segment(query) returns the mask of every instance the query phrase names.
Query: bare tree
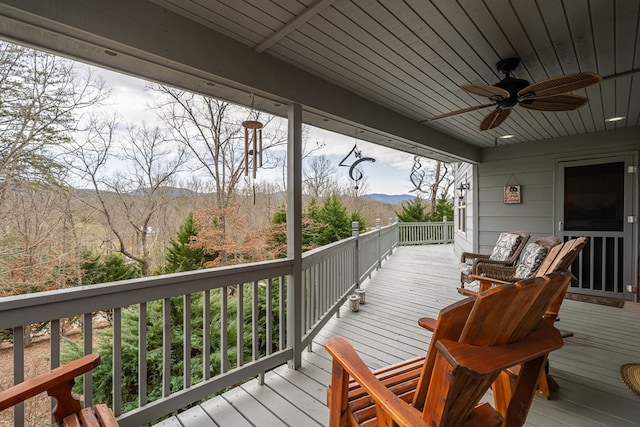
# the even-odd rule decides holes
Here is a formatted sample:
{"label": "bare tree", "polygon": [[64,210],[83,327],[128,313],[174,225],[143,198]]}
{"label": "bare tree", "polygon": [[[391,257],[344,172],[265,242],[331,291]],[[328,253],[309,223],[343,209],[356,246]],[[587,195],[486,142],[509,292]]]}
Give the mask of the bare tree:
{"label": "bare tree", "polygon": [[56,195],[53,191],[46,191],[38,185],[19,184],[13,187],[11,191],[7,192],[6,206],[11,210],[12,214],[4,217],[1,227],[3,243],[1,261],[0,275],[2,294],[7,295],[20,294],[37,290],[52,289],[57,287],[52,279],[52,275],[57,258],[60,254],[59,247],[60,238],[59,234],[61,217],[60,212],[57,208],[55,199]]}
{"label": "bare tree", "polygon": [[258,120],[263,122],[263,167],[275,167],[276,163],[272,155],[273,147],[286,143],[286,136],[280,120],[222,101],[162,85],[151,85],[150,88],[160,96],[156,105],[160,119],[172,133],[175,140],[183,146],[195,161],[194,169],[214,181],[216,208],[223,210],[233,202],[244,175],[244,130],[241,125],[244,120]]}
{"label": "bare tree", "polygon": [[71,134],[77,127],[78,115],[84,110],[104,100],[109,93],[101,79],[94,77],[87,68],[86,74],[81,75],[71,61],[5,42],[0,42],[0,210],[7,196],[8,189],[18,180],[36,181],[49,183],[58,181],[58,173],[64,166],[56,160],[56,148],[68,142]]}
{"label": "bare tree", "polygon": [[436,161],[432,177],[432,183],[430,186],[430,191],[429,198],[432,211],[434,210],[439,197],[444,194],[444,195],[448,194],[454,182],[452,174],[451,165],[440,161]]}
{"label": "bare tree", "polygon": [[369,190],[369,184],[367,175],[363,174],[361,179],[356,182],[350,179],[345,182],[347,183],[342,185],[342,192],[345,196],[350,197],[357,200],[362,198]]}
{"label": "bare tree", "polygon": [[337,170],[332,164],[330,160],[324,155],[310,157],[310,160],[303,169],[303,184],[305,193],[317,199],[326,197],[337,191],[339,185],[337,175],[336,177]]}
{"label": "bare tree", "polygon": [[[105,238],[106,242],[114,245],[113,249],[141,265],[145,275],[150,275],[153,259],[152,248],[158,232],[164,228],[157,225],[163,218],[164,210],[171,201],[177,198],[176,189],[171,187],[177,174],[183,166],[185,159],[184,150],[174,146],[159,128],[129,126],[127,134],[121,141],[118,137],[118,124],[115,118],[107,120],[94,119],[85,140],[74,148],[73,153],[75,159],[72,163],[78,178],[92,186],[95,192],[95,198],[83,198],[84,202],[103,215],[111,235]],[[121,167],[114,173],[109,170],[116,164]]]}
{"label": "bare tree", "polygon": [[411,191],[417,191],[425,195],[425,199],[429,201],[432,213],[440,196],[449,194],[454,181],[450,164],[441,161],[427,160],[430,166],[423,170],[423,165],[418,155],[414,161],[414,166],[411,174],[410,179],[415,188]]}

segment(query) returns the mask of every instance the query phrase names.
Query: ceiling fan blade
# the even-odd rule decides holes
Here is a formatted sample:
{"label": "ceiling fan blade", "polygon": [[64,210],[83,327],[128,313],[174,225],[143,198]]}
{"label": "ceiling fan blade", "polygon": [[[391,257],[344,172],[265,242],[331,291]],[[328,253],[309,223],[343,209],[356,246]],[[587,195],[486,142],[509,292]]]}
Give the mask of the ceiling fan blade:
{"label": "ceiling fan blade", "polygon": [[478,110],[484,108],[490,107],[496,104],[484,104],[486,105],[482,105],[470,107],[458,110],[453,111],[440,115],[432,117],[429,118],[420,122],[420,123],[424,123],[430,121],[438,120],[444,118],[464,113]]}
{"label": "ceiling fan blade", "polygon": [[535,97],[559,95],[588,87],[595,84],[602,82],[603,77],[597,73],[587,72],[582,72],[561,76],[559,76],[537,82],[530,85],[519,91],[517,95],[520,97],[530,94]]}
{"label": "ceiling fan blade", "polygon": [[503,109],[497,108],[486,115],[480,123],[479,128],[482,131],[492,129],[498,126],[504,122],[508,118],[511,113],[512,109]]}
{"label": "ceiling fan blade", "polygon": [[505,99],[509,98],[510,94],[507,90],[494,86],[483,84],[469,84],[467,85],[460,85],[460,88],[470,93],[477,95],[486,97],[491,98],[495,96],[499,96]]}
{"label": "ceiling fan blade", "polygon": [[520,106],[528,109],[540,111],[569,111],[577,109],[587,104],[589,99],[581,96],[570,94],[562,94],[560,95],[541,97],[535,97],[531,99],[526,98],[520,102]]}

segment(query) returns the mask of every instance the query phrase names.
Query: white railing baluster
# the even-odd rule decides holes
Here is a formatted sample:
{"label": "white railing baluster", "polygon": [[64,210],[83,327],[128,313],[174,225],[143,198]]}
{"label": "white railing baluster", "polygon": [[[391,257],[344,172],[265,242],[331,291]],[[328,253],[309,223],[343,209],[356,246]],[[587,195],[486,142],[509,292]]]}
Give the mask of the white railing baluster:
{"label": "white railing baluster", "polygon": [[606,248],[607,238],[603,236],[602,241],[601,252],[601,256],[599,262],[600,267],[601,265],[601,286],[603,291],[606,291],[606,283],[607,285],[606,275],[607,271],[606,270]]}
{"label": "white railing baluster", "polygon": [[286,287],[285,276],[279,276],[279,290],[278,288],[279,295],[279,350],[285,349],[285,332],[286,318],[285,295],[286,295],[285,288]]}
{"label": "white railing baluster", "polygon": [[203,346],[202,351],[203,355],[202,359],[203,379],[205,381],[211,377],[211,370],[210,366],[211,360],[211,291],[207,290],[203,292],[203,302],[202,311],[203,309],[202,338]]}
{"label": "white railing baluster", "polygon": [[163,315],[162,313],[163,321],[163,339],[162,354],[163,358],[162,369],[162,393],[163,397],[168,397],[171,392],[171,298],[164,298],[162,307]]}
{"label": "white railing baluster", "polygon": [[113,352],[112,363],[112,371],[113,403],[112,409],[115,415],[118,416],[122,413],[122,335],[121,308],[117,307],[112,310],[112,334],[113,338],[112,345]]}
{"label": "white railing baluster", "polygon": [[[83,347],[84,355],[92,354],[93,350],[93,313],[84,313],[82,327],[83,335]],[[89,403],[89,405],[93,405],[93,383],[92,372],[84,373],[84,401]]]}
{"label": "white railing baluster", "polygon": [[220,289],[221,308],[220,341],[220,347],[221,359],[220,372],[223,374],[227,372],[229,368],[228,363],[228,300],[229,287],[224,287]]}
{"label": "white railing baluster", "polygon": [[241,284],[237,284],[237,291],[236,295],[237,305],[237,319],[236,324],[237,328],[236,331],[237,337],[236,342],[237,356],[236,361],[237,367],[243,366],[244,362],[244,284],[240,283]]}
{"label": "white railing baluster", "polygon": [[[61,358],[61,354],[60,343],[61,339],[60,332],[60,319],[53,319],[50,323],[50,369],[54,369],[60,366]],[[55,410],[56,402],[52,400],[51,405],[51,411]]]}
{"label": "white railing baluster", "polygon": [[61,355],[60,344],[60,319],[55,319],[50,321],[50,368],[53,369],[60,366]]}
{"label": "white railing baluster", "polygon": [[266,314],[265,312],[266,320],[266,355],[272,354],[273,338],[273,332],[274,334],[273,325],[273,278],[267,279],[266,298]]}
{"label": "white railing baluster", "polygon": [[[24,338],[25,328],[22,326],[17,326],[13,328],[13,370],[14,384],[22,383],[25,379],[24,348]],[[19,427],[24,427],[25,415],[25,410],[24,403],[22,402],[14,406],[14,426]],[[30,330],[28,326],[26,331]]]}
{"label": "white railing baluster", "polygon": [[143,406],[147,404],[148,400],[147,385],[147,302],[141,302],[138,307],[138,382],[139,386],[138,397],[139,406]]}
{"label": "white railing baluster", "polygon": [[191,295],[186,293],[183,297],[183,388],[186,389],[191,387]]}
{"label": "white railing baluster", "polygon": [[623,286],[620,282],[618,275],[619,271],[618,266],[619,259],[618,258],[620,255],[618,249],[618,244],[621,239],[618,237],[614,237],[613,240],[613,290],[616,292],[624,292]]}
{"label": "white railing baluster", "polygon": [[259,352],[259,316],[258,299],[258,282],[253,280],[252,287],[252,307],[251,311],[252,319],[252,360],[254,361],[258,360]]}

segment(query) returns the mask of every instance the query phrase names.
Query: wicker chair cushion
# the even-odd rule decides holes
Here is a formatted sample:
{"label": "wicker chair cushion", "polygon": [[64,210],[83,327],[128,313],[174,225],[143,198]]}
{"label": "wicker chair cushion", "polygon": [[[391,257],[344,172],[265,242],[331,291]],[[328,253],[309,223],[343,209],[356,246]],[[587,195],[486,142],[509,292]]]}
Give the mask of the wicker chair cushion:
{"label": "wicker chair cushion", "polygon": [[468,275],[472,273],[472,271],[473,263],[474,259],[470,259],[471,261],[471,263],[467,262],[461,263],[459,265],[459,269],[462,274]]}
{"label": "wicker chair cushion", "polygon": [[480,282],[479,280],[475,280],[468,283],[464,284],[464,289],[469,290],[475,292],[479,292],[480,290]]}
{"label": "wicker chair cushion", "polygon": [[519,279],[523,279],[533,277],[548,253],[548,248],[535,243],[530,243],[525,246],[515,270],[514,276]]}
{"label": "wicker chair cushion", "polygon": [[513,255],[519,245],[522,238],[519,234],[505,233],[501,233],[491,254],[489,259],[499,261],[504,261]]}

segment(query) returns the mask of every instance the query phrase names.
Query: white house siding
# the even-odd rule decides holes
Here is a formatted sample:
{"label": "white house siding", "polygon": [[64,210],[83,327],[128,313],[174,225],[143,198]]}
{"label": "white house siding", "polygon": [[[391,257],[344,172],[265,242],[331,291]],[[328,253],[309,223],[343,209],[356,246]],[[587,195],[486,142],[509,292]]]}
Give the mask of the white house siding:
{"label": "white house siding", "polygon": [[[462,248],[468,246],[470,238],[478,238],[473,244],[481,253],[490,252],[500,231],[525,230],[531,233],[533,239],[540,237],[554,235],[556,220],[554,216],[555,205],[554,200],[557,165],[559,161],[597,158],[622,154],[632,154],[637,167],[640,154],[640,128],[630,128],[610,131],[605,133],[566,137],[485,149],[482,162],[477,166],[478,180],[471,185],[477,189],[477,217],[470,223],[475,223],[477,234],[469,234],[456,245]],[[522,204],[503,204],[503,187],[508,184],[517,184],[521,186]],[[632,191],[634,214],[638,216],[638,173],[636,173],[634,187]],[[634,246],[635,260],[638,252],[638,227],[637,222],[634,227],[634,234],[636,242]]]}

